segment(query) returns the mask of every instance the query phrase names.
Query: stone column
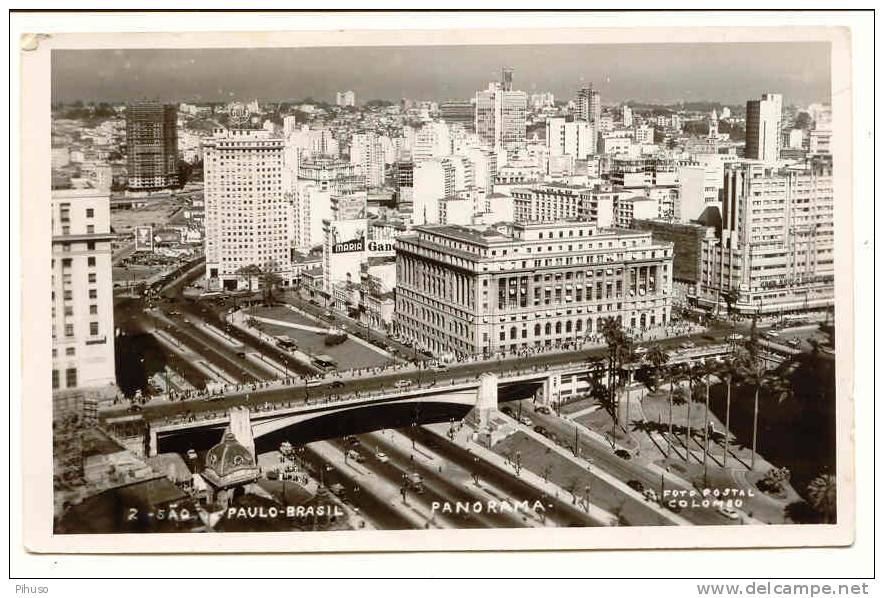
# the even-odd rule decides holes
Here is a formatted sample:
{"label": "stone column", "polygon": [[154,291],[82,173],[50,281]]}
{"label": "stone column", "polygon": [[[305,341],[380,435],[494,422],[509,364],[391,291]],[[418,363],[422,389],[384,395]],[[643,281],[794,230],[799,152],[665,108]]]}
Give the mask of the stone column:
{"label": "stone column", "polygon": [[253,433],[250,420],[250,411],[245,407],[234,407],[229,411],[230,430],[234,435],[239,443],[248,449],[257,463]]}
{"label": "stone column", "polygon": [[539,398],[541,403],[545,405],[550,405],[559,401],[560,395],[560,390],[562,381],[561,374],[553,373],[550,374],[544,379],[542,387],[542,394]]}
{"label": "stone column", "polygon": [[491,414],[498,409],[498,377],[495,373],[485,372],[480,375],[477,395],[476,410],[480,428],[487,427],[490,422]]}

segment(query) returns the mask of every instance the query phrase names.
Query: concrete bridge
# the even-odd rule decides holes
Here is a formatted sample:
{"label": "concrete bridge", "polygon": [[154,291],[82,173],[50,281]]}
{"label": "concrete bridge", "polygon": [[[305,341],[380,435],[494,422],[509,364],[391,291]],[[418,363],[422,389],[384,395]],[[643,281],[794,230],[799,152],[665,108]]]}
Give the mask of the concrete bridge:
{"label": "concrete bridge", "polygon": [[[219,438],[222,431],[229,427],[242,444],[254,451],[255,440],[297,425],[337,415],[366,414],[371,410],[394,406],[436,406],[461,407],[473,413],[483,426],[489,422],[491,415],[498,407],[499,392],[502,386],[523,384],[536,385],[533,395],[535,400],[542,404],[554,404],[578,393],[587,392],[590,388],[590,366],[586,361],[542,368],[536,367],[497,374],[489,372],[482,373],[478,378],[452,379],[452,383],[378,390],[356,397],[340,399],[328,397],[294,405],[266,403],[261,405],[235,407],[225,412],[149,422],[149,455],[156,455],[162,439],[178,436],[184,436],[197,431],[217,431]],[[728,354],[731,349],[726,345],[715,345],[686,350],[672,356],[670,363],[685,362]],[[391,426],[383,426],[383,417],[377,420],[378,429]]]}

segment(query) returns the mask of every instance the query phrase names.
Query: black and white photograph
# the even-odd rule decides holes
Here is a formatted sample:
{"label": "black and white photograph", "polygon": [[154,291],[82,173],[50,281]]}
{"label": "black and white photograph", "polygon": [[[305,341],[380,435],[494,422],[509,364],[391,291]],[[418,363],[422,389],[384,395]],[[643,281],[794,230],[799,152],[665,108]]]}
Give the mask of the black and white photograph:
{"label": "black and white photograph", "polygon": [[803,34],[709,38],[569,31],[558,38],[452,32],[421,41],[405,35],[365,43],[279,33],[271,43],[253,42],[243,32],[230,43],[152,43],[151,34],[50,45],[44,192],[48,247],[39,248],[52,309],[32,316],[45,321],[44,353],[24,356],[46,381],[42,438],[51,438],[51,464],[27,474],[51,489],[50,535],[71,550],[124,537],[128,551],[206,532],[249,539],[286,531],[303,547],[327,550],[322,536],[371,543],[379,532],[409,531],[401,546],[430,546],[436,536],[466,551],[489,530],[507,530],[506,544],[554,547],[667,547],[665,528],[693,528],[697,536],[672,535],[672,546],[711,545],[845,544],[853,534],[851,409],[838,379],[851,380],[853,263],[837,254],[838,209],[850,209],[850,102],[835,101],[838,33],[821,28]]}

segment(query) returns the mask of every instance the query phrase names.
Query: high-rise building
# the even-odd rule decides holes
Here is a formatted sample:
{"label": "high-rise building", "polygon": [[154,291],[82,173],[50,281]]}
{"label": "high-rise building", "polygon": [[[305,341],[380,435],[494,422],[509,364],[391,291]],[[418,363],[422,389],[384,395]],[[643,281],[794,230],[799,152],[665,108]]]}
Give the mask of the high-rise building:
{"label": "high-rise building", "polygon": [[554,346],[577,341],[598,333],[603,321],[610,316],[620,321],[626,329],[638,330],[663,325],[670,321],[673,245],[654,241],[650,232],[604,230],[581,222],[513,224],[505,227],[482,228],[445,225],[417,226],[411,233],[396,238],[397,286],[394,326],[398,334],[437,355],[489,355],[502,351],[513,352],[527,348]]}
{"label": "high-rise building", "polygon": [[213,136],[204,142],[206,277],[210,288],[234,290],[254,287],[256,275],[246,273],[256,267],[263,272],[277,274],[286,286],[291,277],[292,217],[291,201],[285,189],[286,152],[283,139],[273,136],[265,130],[216,129]]}
{"label": "high-rise building", "polygon": [[628,105],[624,104],[622,108],[622,123],[624,127],[632,127],[633,123],[633,115],[631,107]]}
{"label": "high-rise building", "polygon": [[439,222],[439,201],[455,196],[456,172],[453,160],[446,158],[436,158],[415,164],[413,171],[413,187],[412,198],[413,202],[412,219],[413,224],[430,224]]}
{"label": "high-rise building", "polygon": [[564,118],[559,117],[555,118],[548,118],[546,122],[546,143],[550,156],[556,156],[569,155],[578,160],[585,160],[589,156],[595,153],[595,146],[592,133],[592,125],[584,121],[578,121],[566,122]]}
{"label": "high-rise building", "polygon": [[440,105],[441,119],[448,124],[459,124],[469,131],[474,131],[475,127],[475,109],[473,103],[467,100],[448,100]]}
{"label": "high-rise building", "polygon": [[350,150],[350,163],[356,165],[365,179],[365,185],[369,188],[377,188],[383,186],[385,178],[385,155],[384,148],[377,135],[370,132],[368,133],[357,133],[352,136]]}
{"label": "high-rise building", "polygon": [[705,241],[701,258],[701,279],[692,298],[702,306],[724,305],[720,294],[731,289],[740,295],[733,307],[739,314],[771,314],[827,308],[834,305],[834,221],[833,180],[830,160],[816,159],[802,165],[783,168],[756,162],[737,162],[725,164],[721,235]]}
{"label": "high-rise building", "polygon": [[746,138],[744,156],[750,159],[760,160],[764,162],[772,162],[778,160],[781,147],[782,103],[782,95],[765,93],[760,100],[748,100],[746,107]]}
{"label": "high-rise building", "polygon": [[113,288],[111,263],[113,234],[110,229],[110,197],[108,189],[86,189],[52,190],[52,383],[53,395],[72,398],[90,395],[99,398],[113,397],[116,393],[115,360],[114,352],[115,336],[113,313]]}
{"label": "high-rise building", "polygon": [[343,92],[337,92],[336,97],[336,105],[342,107],[352,107],[356,105],[356,94],[352,90],[348,90]]}
{"label": "high-rise building", "polygon": [[156,101],[142,100],[128,104],[126,110],[126,134],[128,189],[141,190],[158,189],[178,185],[177,143],[177,107],[173,105],[164,105]]}
{"label": "high-rise building", "polygon": [[526,138],[527,94],[522,91],[512,91],[512,71],[509,70],[509,89],[505,89],[501,83],[492,82],[486,91],[477,92],[475,107],[475,130],[482,142],[498,150],[502,149],[509,150],[524,147]]}
{"label": "high-rise building", "polygon": [[592,87],[592,83],[588,87],[584,87],[578,90],[576,101],[576,110],[575,119],[586,121],[599,126],[601,119],[601,99],[600,92]]}

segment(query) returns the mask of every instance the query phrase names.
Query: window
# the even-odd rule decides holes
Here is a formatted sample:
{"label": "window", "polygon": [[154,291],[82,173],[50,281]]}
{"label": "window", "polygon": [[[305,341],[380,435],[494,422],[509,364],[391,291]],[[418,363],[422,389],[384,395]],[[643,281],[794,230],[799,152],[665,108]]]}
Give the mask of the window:
{"label": "window", "polygon": [[65,327],[65,336],[72,337],[74,334],[73,324],[66,324]]}
{"label": "window", "polygon": [[96,258],[94,257],[88,257],[87,264],[90,267],[94,267],[96,264]]}
{"label": "window", "polygon": [[91,283],[95,283],[97,279],[97,277],[96,273],[89,273],[88,276],[88,282]]}
{"label": "window", "polygon": [[74,356],[75,354],[75,348],[73,347],[67,347],[65,351],[66,356]]}
{"label": "window", "polygon": [[98,322],[90,322],[90,335],[95,335],[99,334],[99,327]]}
{"label": "window", "polygon": [[86,217],[89,218],[93,218],[94,216],[94,209],[92,208],[87,208],[86,211]]}
{"label": "window", "polygon": [[77,372],[76,368],[68,368],[66,371],[66,387],[70,388],[77,386]]}
{"label": "window", "polygon": [[97,315],[98,311],[97,309],[97,305],[93,305],[90,305],[90,315]]}
{"label": "window", "polygon": [[59,388],[60,384],[60,377],[59,370],[53,368],[52,373],[52,389],[54,390]]}

